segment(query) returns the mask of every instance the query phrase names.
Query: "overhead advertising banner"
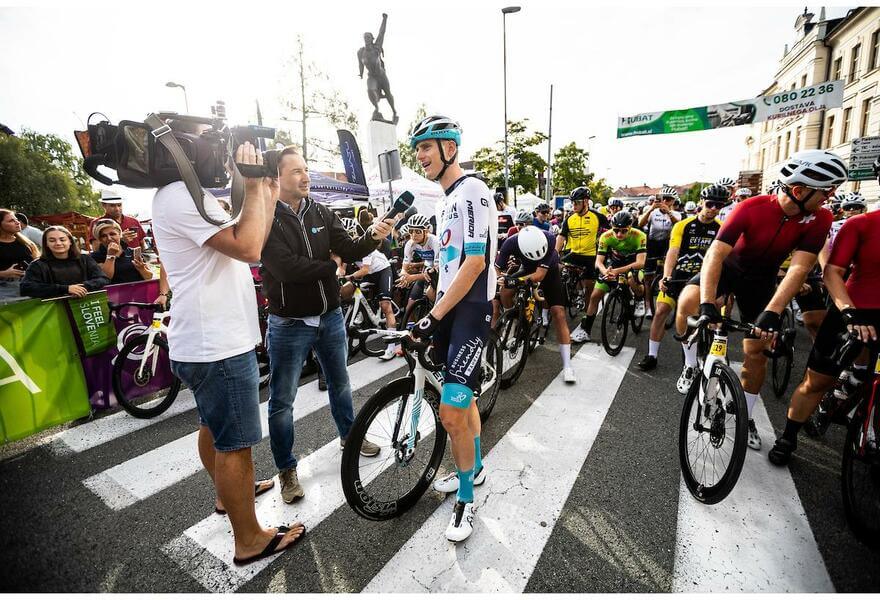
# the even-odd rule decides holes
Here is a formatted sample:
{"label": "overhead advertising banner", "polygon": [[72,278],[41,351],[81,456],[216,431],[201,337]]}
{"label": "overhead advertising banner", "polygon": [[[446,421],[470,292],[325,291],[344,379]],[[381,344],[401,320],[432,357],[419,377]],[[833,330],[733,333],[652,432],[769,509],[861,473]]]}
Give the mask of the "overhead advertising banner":
{"label": "overhead advertising banner", "polygon": [[838,80],[747,100],[693,108],[641,114],[618,118],[617,139],[634,136],[689,132],[744,125],[796,116],[842,106],[844,81]]}
{"label": "overhead advertising banner", "polygon": [[868,180],[874,178],[873,164],[880,155],[880,136],[873,136],[854,139],[851,144],[851,153],[849,161],[849,171],[848,175],[850,180]]}

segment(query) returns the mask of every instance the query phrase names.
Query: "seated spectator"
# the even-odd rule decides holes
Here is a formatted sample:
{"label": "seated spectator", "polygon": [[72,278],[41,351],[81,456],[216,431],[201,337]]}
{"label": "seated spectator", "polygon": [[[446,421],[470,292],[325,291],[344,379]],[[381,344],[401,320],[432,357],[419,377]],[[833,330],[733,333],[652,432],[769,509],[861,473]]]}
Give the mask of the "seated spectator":
{"label": "seated spectator", "polygon": [[97,249],[91,253],[91,257],[100,265],[102,271],[110,280],[111,284],[135,282],[151,279],[153,275],[143,260],[140,248],[130,248],[122,239],[122,229],[114,220],[97,220],[92,229],[92,234],[99,245]]}
{"label": "seated spectator", "polygon": [[67,295],[82,297],[90,292],[98,290],[109,284],[109,280],[91,256],[81,254],[79,248],[70,232],[64,226],[50,226],[43,232],[42,245],[45,251],[40,258],[30,263],[21,282],[21,294],[38,298],[49,298]]}
{"label": "seated spectator", "polygon": [[6,209],[0,209],[0,299],[21,297],[19,285],[28,265],[40,256],[39,248],[25,237],[22,232],[22,225],[13,212]]}

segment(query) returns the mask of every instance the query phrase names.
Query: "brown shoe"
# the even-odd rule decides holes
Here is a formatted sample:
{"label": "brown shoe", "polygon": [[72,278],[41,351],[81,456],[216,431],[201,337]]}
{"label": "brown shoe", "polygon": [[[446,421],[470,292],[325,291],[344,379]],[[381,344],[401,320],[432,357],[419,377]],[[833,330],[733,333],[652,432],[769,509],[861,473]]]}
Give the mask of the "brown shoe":
{"label": "brown shoe", "polygon": [[[361,455],[367,457],[372,457],[378,455],[380,452],[380,448],[377,444],[373,443],[368,440],[364,439],[361,445],[360,452]],[[340,438],[340,445],[343,450],[345,448],[346,440],[345,438]]]}
{"label": "brown shoe", "polygon": [[281,483],[281,495],[284,502],[289,504],[304,497],[304,490],[298,480],[296,468],[283,469],[279,474],[279,479]]}

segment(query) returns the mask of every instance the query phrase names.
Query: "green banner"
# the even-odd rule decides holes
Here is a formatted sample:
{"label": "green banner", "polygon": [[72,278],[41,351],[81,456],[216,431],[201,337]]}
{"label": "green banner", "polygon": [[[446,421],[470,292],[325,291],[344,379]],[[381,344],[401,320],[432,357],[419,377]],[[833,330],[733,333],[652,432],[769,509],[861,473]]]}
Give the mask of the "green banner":
{"label": "green banner", "polygon": [[0,311],[0,442],[4,443],[24,438],[43,429],[88,415],[90,408],[84,376],[64,305],[59,302],[44,302],[33,300],[4,305]]}
{"label": "green banner", "polygon": [[86,356],[91,356],[102,353],[116,344],[116,332],[113,325],[106,292],[90,294],[83,298],[69,298],[68,303]]}

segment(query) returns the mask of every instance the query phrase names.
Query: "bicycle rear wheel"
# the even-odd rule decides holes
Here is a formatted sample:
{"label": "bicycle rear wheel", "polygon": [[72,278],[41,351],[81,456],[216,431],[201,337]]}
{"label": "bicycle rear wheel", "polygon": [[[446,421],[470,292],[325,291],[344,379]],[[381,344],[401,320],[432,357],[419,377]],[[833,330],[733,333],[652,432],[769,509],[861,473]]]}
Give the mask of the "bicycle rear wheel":
{"label": "bicycle rear wheel", "polygon": [[607,293],[607,300],[603,309],[601,327],[601,338],[603,346],[609,355],[616,356],[621,350],[626,340],[628,330],[629,316],[625,302],[620,291],[616,288]]}
{"label": "bicycle rear wheel", "polygon": [[[422,495],[435,477],[445,451],[446,433],[439,418],[439,395],[432,387],[426,386],[420,398],[411,394],[414,379],[409,376],[391,382],[376,392],[358,413],[348,437],[342,454],[341,481],[345,497],[350,507],[361,517],[377,521],[393,519],[410,509]],[[371,458],[360,455],[360,449],[365,438],[381,447],[379,454]]]}
{"label": "bicycle rear wheel", "polygon": [[498,325],[498,334],[500,341],[500,349],[502,353],[500,382],[501,388],[506,389],[514,384],[524,369],[528,356],[528,330],[524,321],[517,312],[512,310],[503,314]]}
{"label": "bicycle rear wheel", "polygon": [[351,359],[361,348],[361,342],[359,337],[353,334],[353,332],[349,329],[352,327],[351,322],[351,318],[354,304],[350,302],[343,305],[343,322],[346,329],[346,332],[348,344],[348,358]]}
{"label": "bicycle rear wheel", "polygon": [[774,356],[771,360],[772,386],[775,395],[780,398],[784,395],[789,384],[793,365],[793,357],[795,328],[794,317],[790,308],[786,308],[782,315],[780,331],[782,332],[781,337],[775,342],[783,346],[781,356]]}
{"label": "bicycle rear wheel", "polygon": [[[848,524],[858,539],[873,549],[880,549],[880,452],[877,445],[880,433],[870,421],[870,416],[864,414],[865,410],[859,409],[848,427],[844,445],[841,472],[841,487],[845,514]],[[873,445],[869,440],[873,437]],[[872,431],[872,436],[867,432]]]}
{"label": "bicycle rear wheel", "polygon": [[[705,504],[716,504],[728,495],[738,480],[745,458],[748,433],[748,421],[747,406],[743,390],[738,377],[731,367],[719,361],[713,364],[708,381],[701,374],[690,387],[686,396],[680,421],[679,438],[679,451],[680,467],[685,484],[694,498]],[[699,399],[701,389],[705,391],[703,404]]]}
{"label": "bicycle rear wheel", "polygon": [[115,396],[120,405],[131,415],[138,418],[152,418],[164,412],[173,403],[180,389],[180,380],[171,372],[167,341],[159,335],[155,336],[151,346],[147,348],[149,335],[145,333],[129,339],[114,360],[112,375],[112,383]]}
{"label": "bicycle rear wheel", "polygon": [[487,421],[496,403],[501,385],[500,373],[502,362],[502,352],[497,333],[491,330],[482,354],[480,366],[481,370],[480,387],[478,391],[477,404],[482,424]]}
{"label": "bicycle rear wheel", "polygon": [[423,297],[417,300],[410,306],[406,310],[403,317],[398,324],[398,330],[404,330],[409,329],[417,323],[429,313],[433,305],[428,299]]}

